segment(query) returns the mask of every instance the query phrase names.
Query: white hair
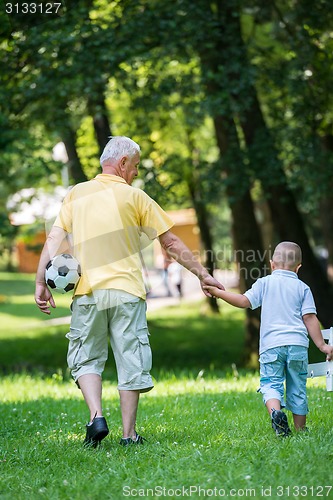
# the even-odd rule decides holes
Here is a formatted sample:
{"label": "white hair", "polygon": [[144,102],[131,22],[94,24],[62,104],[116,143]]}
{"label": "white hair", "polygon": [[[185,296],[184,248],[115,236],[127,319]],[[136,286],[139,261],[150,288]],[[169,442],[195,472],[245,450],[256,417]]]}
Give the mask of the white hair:
{"label": "white hair", "polygon": [[100,163],[103,167],[103,163],[108,160],[111,159],[117,160],[124,156],[128,156],[133,157],[136,153],[140,153],[140,146],[136,142],[129,138],[125,136],[113,136],[106,145],[100,158]]}

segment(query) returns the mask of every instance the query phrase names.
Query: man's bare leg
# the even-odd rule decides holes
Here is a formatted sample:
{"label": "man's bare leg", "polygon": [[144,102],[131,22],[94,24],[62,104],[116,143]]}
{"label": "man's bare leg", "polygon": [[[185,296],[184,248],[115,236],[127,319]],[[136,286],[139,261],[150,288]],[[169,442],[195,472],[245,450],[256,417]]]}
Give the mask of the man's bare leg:
{"label": "man's bare leg", "polygon": [[120,400],[120,404],[122,417],[123,433],[123,438],[127,438],[131,437],[134,441],[136,438],[136,430],[135,430],[137,410],[139,401],[140,391],[138,390],[131,390],[125,391],[123,390],[119,390]]}
{"label": "man's bare leg", "polygon": [[90,412],[90,422],[92,422],[95,416],[98,417],[102,416],[102,380],[100,376],[96,374],[85,374],[78,378],[78,383]]}

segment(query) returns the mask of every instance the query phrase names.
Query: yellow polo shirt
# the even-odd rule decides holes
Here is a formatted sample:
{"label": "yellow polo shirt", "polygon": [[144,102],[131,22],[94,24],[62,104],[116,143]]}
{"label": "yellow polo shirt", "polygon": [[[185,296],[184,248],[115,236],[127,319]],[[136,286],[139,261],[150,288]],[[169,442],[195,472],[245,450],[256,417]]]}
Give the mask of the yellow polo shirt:
{"label": "yellow polo shirt", "polygon": [[173,222],[160,206],[143,191],[128,185],[124,179],[115,175],[99,174],[92,180],[75,185],[66,196],[54,225],[62,228],[67,232],[72,234],[74,254],[80,263],[82,270],[82,276],[75,291],[75,295],[89,294],[96,289],[120,289],[142,298],[146,296],[142,272],[141,250],[143,246],[147,245],[147,236],[151,241],[173,227]]}

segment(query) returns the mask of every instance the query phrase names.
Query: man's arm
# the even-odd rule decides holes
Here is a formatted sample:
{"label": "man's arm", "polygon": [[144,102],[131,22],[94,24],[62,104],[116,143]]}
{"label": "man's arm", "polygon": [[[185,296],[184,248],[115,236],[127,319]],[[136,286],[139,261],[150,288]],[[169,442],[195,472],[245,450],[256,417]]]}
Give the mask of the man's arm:
{"label": "man's arm", "polygon": [[164,249],[168,256],[174,259],[184,267],[197,276],[200,281],[201,287],[205,295],[210,297],[211,295],[209,291],[202,288],[206,285],[216,286],[218,288],[224,290],[224,286],[211,276],[196,258],[190,249],[186,246],[182,240],[170,231],[167,231],[159,236],[159,240],[162,247]]}
{"label": "man's arm", "polygon": [[319,322],[317,318],[316,314],[312,313],[310,314],[306,314],[303,316],[303,320],[309,334],[315,344],[320,351],[326,354],[326,358],[328,362],[333,359],[333,346],[329,346],[325,341],[322,334]]}
{"label": "man's arm", "polygon": [[54,309],[56,306],[52,294],[46,284],[45,279],[45,270],[46,266],[50,260],[52,258],[57,254],[68,233],[59,227],[53,226],[49,234],[42,250],[36,276],[35,301],[42,313],[50,314],[50,304]]}

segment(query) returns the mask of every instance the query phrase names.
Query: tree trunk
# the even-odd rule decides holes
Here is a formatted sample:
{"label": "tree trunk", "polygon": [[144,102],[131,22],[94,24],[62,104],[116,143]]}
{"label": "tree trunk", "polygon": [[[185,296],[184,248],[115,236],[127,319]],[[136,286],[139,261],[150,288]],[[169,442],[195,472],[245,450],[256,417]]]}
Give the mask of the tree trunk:
{"label": "tree trunk", "polygon": [[[250,192],[250,183],[239,141],[231,104],[231,95],[224,86],[225,74],[229,74],[231,86],[235,73],[229,69],[233,64],[234,54],[233,35],[229,29],[229,18],[235,15],[235,2],[227,6],[225,0],[218,0],[216,4],[218,15],[218,27],[209,49],[207,45],[202,48],[198,47],[207,97],[211,103],[211,114],[213,118],[217,142],[221,156],[222,168],[226,175],[226,181],[228,200],[232,215],[233,239],[236,260],[239,267],[240,289],[242,293],[247,289],[251,287],[255,280],[267,273],[267,268],[260,230],[254,214],[254,208]],[[244,362],[249,366],[258,367],[258,348],[260,317],[260,310],[246,309],[246,333],[244,355]]]}
{"label": "tree trunk", "polygon": [[92,116],[95,134],[99,148],[100,154],[101,155],[103,151],[105,146],[109,140],[112,135],[108,117],[104,98],[103,97],[97,102],[90,101],[88,104],[89,114]]}
{"label": "tree trunk", "polygon": [[[333,187],[333,181],[331,177],[322,197],[319,208],[322,231],[325,245],[328,252],[327,261],[327,273],[329,281],[333,284],[333,201],[332,197]],[[331,154],[333,153],[333,134],[328,133],[322,138],[323,149]]]}
{"label": "tree trunk", "polygon": [[[268,128],[265,122],[259,103],[255,87],[247,80],[247,91],[240,93],[234,97],[242,111],[239,117],[245,140],[252,169],[260,180],[264,190],[271,210],[272,220],[277,233],[280,240],[289,240],[298,243],[302,249],[303,257],[303,266],[300,272],[300,277],[310,286],[315,297],[319,319],[326,328],[333,324],[333,290],[322,267],[311,248],[302,217],[298,209],[292,192],[288,187],[285,173],[276,151]],[[246,67],[250,67],[247,61],[246,49],[242,37],[239,16],[235,16],[228,10],[228,26],[233,35],[234,44],[239,48],[237,53],[240,58],[239,63]],[[266,164],[270,168],[265,168]]]}
{"label": "tree trunk", "polygon": [[[215,258],[213,250],[213,244],[211,232],[209,224],[209,214],[200,192],[200,183],[197,183],[193,176],[188,181],[188,185],[192,201],[197,217],[198,224],[200,231],[200,236],[205,253],[204,265],[212,276],[215,269]],[[216,298],[208,296],[207,301],[212,312],[219,313],[219,309]],[[193,166],[193,173],[195,176],[195,166]]]}
{"label": "tree trunk", "polygon": [[315,300],[319,319],[325,328],[332,326],[333,322],[333,312],[332,308],[333,300],[333,290],[328,280],[327,275],[313,251],[309,243],[302,218],[298,210],[293,196],[286,186],[281,185],[268,188],[270,194],[269,203],[271,207],[273,221],[281,240],[290,240],[299,244],[302,250],[303,258],[303,265],[299,272],[299,277],[309,285],[313,293]]}
{"label": "tree trunk", "polygon": [[[260,230],[255,217],[253,203],[249,189],[240,188],[236,177],[242,174],[242,160],[234,158],[224,167],[228,176],[227,183],[227,191],[232,217],[232,227],[235,256],[239,268],[240,292],[244,293],[260,277],[266,275],[269,270],[265,253],[263,248]],[[260,321],[260,309],[252,310],[246,308],[246,327],[245,346],[243,360],[247,366],[256,368],[258,364],[258,348]],[[214,122],[217,141],[222,157],[229,156],[228,148],[236,141],[237,133],[235,126],[231,118],[215,117]],[[239,156],[237,150],[235,156]]]}
{"label": "tree trunk", "polygon": [[[216,265],[215,257],[213,249],[213,240],[209,223],[210,215],[206,205],[207,193],[202,191],[201,173],[200,164],[194,142],[189,129],[187,132],[188,145],[189,151],[192,157],[192,163],[190,171],[186,177],[186,180],[193,206],[195,210],[200,231],[200,237],[204,252],[204,265],[207,269],[209,273],[213,276]],[[207,297],[207,301],[212,312],[215,313],[219,313],[219,309],[216,297]]]}
{"label": "tree trunk", "polygon": [[76,145],[76,135],[74,131],[69,127],[68,127],[63,131],[62,136],[63,142],[64,142],[68,158],[68,164],[69,168],[70,176],[74,181],[76,183],[84,182],[88,179],[84,172],[77,152]]}
{"label": "tree trunk", "polygon": [[325,195],[320,201],[320,208],[319,206],[321,226],[324,242],[326,248],[328,253],[327,257],[327,261],[324,267],[327,273],[328,278],[331,283],[333,283],[333,201],[332,197]]}
{"label": "tree trunk", "polygon": [[[215,256],[213,250],[213,245],[211,232],[208,221],[209,221],[209,215],[207,211],[206,206],[202,203],[197,203],[194,201],[194,206],[197,216],[198,224],[200,231],[201,238],[205,251],[205,258],[204,265],[212,276],[216,267]],[[207,301],[210,307],[211,311],[215,313],[219,313],[219,309],[217,299],[213,297],[208,297]]]}
{"label": "tree trunk", "polygon": [[[261,142],[265,141],[270,147],[265,149],[271,153],[271,164],[274,169],[270,176],[264,171],[257,168],[257,174],[260,179],[270,207],[273,224],[280,241],[287,240],[296,242],[301,247],[303,256],[303,265],[300,271],[299,275],[311,288],[315,298],[318,316],[324,327],[330,327],[333,323],[333,289],[322,266],[311,248],[302,217],[297,207],[294,196],[288,186],[284,171],[280,163],[263,116],[256,96],[252,95],[250,109],[244,113],[241,123],[246,143],[249,149],[256,148],[256,143],[259,137]],[[255,90],[251,89],[253,95]]]}

